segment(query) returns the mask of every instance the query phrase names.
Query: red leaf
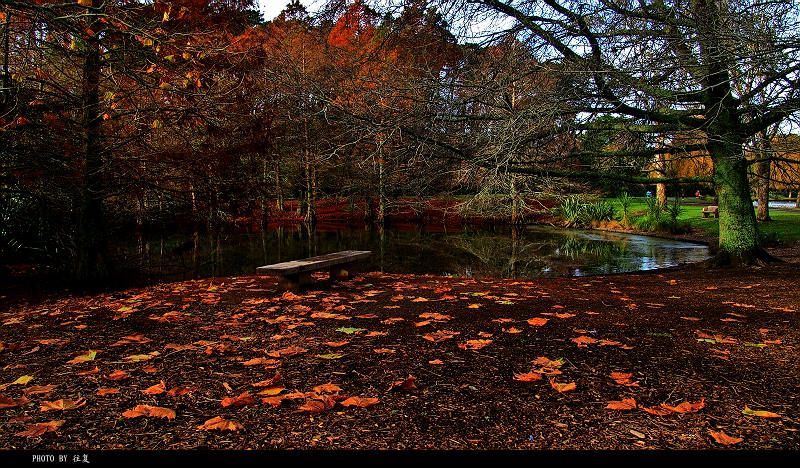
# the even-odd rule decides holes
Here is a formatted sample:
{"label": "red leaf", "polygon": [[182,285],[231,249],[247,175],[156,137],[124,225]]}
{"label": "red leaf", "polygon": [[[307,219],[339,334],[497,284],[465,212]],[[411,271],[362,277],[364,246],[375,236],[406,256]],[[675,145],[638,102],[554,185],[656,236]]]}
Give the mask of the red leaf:
{"label": "red leaf", "polygon": [[409,377],[404,380],[396,381],[390,386],[389,390],[391,390],[399,388],[405,390],[410,390],[416,388],[415,382],[416,378],[410,375]]}

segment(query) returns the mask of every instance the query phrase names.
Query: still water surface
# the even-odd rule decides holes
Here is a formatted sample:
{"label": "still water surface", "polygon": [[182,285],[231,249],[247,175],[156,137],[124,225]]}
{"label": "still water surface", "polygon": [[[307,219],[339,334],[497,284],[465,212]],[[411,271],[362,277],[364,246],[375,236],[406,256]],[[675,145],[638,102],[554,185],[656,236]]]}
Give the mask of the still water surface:
{"label": "still water surface", "polygon": [[380,271],[389,273],[518,278],[554,276],[581,276],[655,269],[704,260],[711,256],[706,246],[693,243],[636,235],[530,226],[515,231],[506,227],[479,229],[470,227],[459,230],[448,230],[441,226],[402,226],[376,230],[346,228],[319,228],[310,234],[300,227],[282,227],[255,233],[182,233],[137,235],[120,243],[116,253],[127,261],[128,281],[135,283],[145,283],[252,274],[258,266],[345,250],[372,250],[372,259],[361,267],[361,271]]}

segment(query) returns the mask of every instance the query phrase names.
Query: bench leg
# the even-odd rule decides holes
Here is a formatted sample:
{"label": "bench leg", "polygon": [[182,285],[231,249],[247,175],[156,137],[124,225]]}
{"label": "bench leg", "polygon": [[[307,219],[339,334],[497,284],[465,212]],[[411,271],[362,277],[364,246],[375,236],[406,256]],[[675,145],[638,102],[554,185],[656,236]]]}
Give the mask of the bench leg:
{"label": "bench leg", "polygon": [[298,292],[305,286],[311,283],[311,274],[309,272],[295,274],[282,276],[279,277],[279,290],[284,291],[289,290]]}
{"label": "bench leg", "polygon": [[330,280],[333,281],[341,280],[345,280],[349,279],[349,274],[348,270],[341,266],[330,266]]}

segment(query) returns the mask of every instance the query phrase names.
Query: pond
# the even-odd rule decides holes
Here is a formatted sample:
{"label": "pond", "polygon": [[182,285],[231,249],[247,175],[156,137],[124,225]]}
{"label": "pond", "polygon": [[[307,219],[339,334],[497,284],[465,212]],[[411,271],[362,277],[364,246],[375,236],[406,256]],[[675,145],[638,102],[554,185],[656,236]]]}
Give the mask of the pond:
{"label": "pond", "polygon": [[361,270],[408,274],[427,274],[469,277],[529,278],[551,276],[581,276],[649,270],[705,260],[710,257],[708,246],[693,243],[645,236],[598,231],[573,230],[534,226],[513,230],[507,227],[448,229],[442,226],[424,226],[407,225],[371,230],[332,226],[320,227],[310,234],[299,227],[277,227],[256,233],[182,233],[137,235],[117,245],[116,254],[125,261],[125,282],[131,284],[253,274],[258,266],[345,250],[372,250],[372,258]]}

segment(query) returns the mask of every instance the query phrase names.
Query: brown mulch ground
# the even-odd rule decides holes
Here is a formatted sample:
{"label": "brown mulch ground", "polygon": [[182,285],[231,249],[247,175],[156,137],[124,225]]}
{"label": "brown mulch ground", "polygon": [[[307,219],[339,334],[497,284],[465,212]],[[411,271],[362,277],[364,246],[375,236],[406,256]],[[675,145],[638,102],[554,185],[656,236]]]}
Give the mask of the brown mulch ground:
{"label": "brown mulch ground", "polygon": [[[6,297],[0,318],[0,437],[2,449],[383,449],[631,449],[800,448],[800,359],[800,285],[797,264],[787,263],[767,267],[712,270],[693,267],[657,272],[599,277],[522,280],[475,279],[367,274],[333,286],[322,280],[301,296],[277,293],[277,279],[252,276],[175,283],[100,295],[33,298],[26,303]],[[217,416],[228,430],[200,428]],[[728,446],[714,440],[721,433],[742,441]],[[777,417],[759,417],[748,410],[773,412]]]}

